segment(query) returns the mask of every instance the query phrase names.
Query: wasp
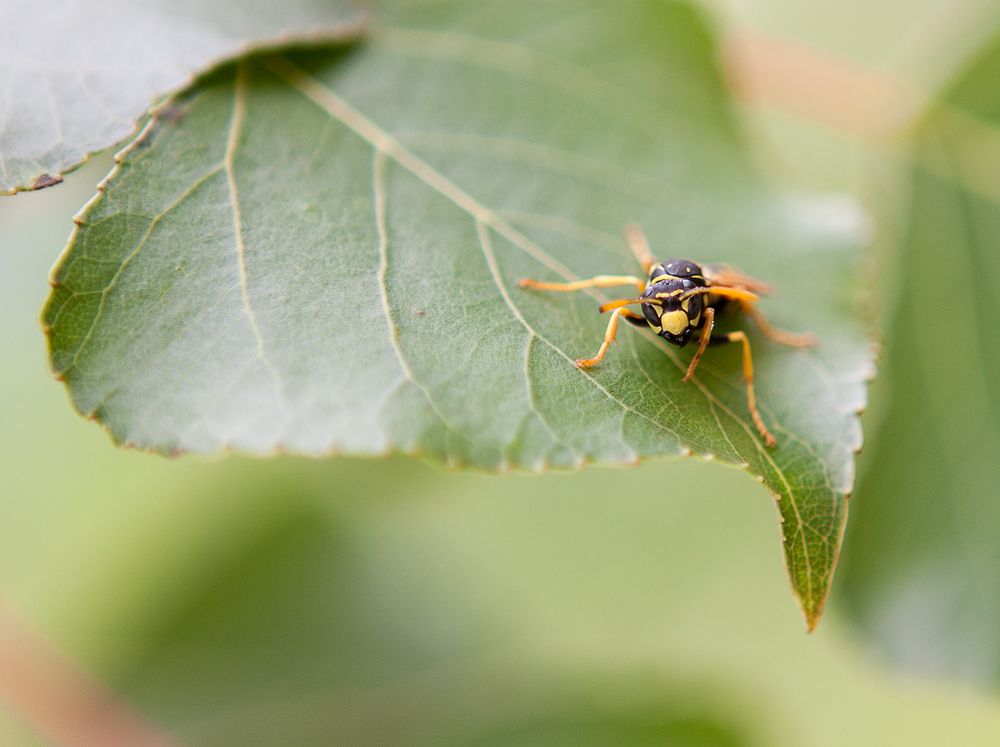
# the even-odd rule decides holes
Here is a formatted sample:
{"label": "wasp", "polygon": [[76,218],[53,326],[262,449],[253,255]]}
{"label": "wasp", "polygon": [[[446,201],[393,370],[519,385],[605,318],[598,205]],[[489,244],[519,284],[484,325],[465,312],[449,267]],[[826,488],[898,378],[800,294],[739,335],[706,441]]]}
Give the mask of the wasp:
{"label": "wasp", "polygon": [[[754,386],[754,369],[750,341],[743,330],[713,334],[716,316],[736,304],[746,317],[751,318],[766,337],[781,344],[794,347],[810,347],[818,344],[814,335],[787,332],[774,327],[756,307],[761,296],[773,292],[770,285],[726,265],[702,265],[687,259],[655,260],[648,242],[639,226],[626,226],[626,236],[629,246],[646,274],[646,278],[621,275],[602,275],[567,283],[555,283],[523,278],[517,282],[523,288],[545,291],[570,292],[591,288],[606,288],[632,285],[641,293],[638,297],[613,300],[598,307],[601,313],[612,311],[600,349],[592,358],[578,359],[575,363],[578,368],[592,368],[601,362],[615,338],[621,317],[637,326],[650,328],[669,343],[683,348],[697,335],[697,347],[683,377],[685,383],[692,378],[708,345],[739,342],[742,346],[742,369],[750,415],[764,442],[771,448],[776,442],[758,411]],[[641,314],[627,308],[638,304]]]}

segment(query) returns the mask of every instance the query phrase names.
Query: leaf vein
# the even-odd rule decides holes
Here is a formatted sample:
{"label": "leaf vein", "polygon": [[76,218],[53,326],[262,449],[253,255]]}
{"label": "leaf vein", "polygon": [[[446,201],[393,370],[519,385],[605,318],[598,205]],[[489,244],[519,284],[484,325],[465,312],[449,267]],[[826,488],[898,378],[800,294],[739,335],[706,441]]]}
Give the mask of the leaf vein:
{"label": "leaf vein", "polygon": [[530,360],[533,343],[540,338],[529,332],[524,357],[524,373],[530,411],[535,413],[542,425],[552,437],[556,446],[565,446],[573,455],[577,463],[582,463],[583,459],[578,450],[557,434],[542,412],[538,404],[532,376]]}
{"label": "leaf vein", "polygon": [[[388,328],[389,341],[401,367],[404,381],[409,380],[420,390],[431,409],[446,428],[462,438],[466,437],[449,420],[439,408],[427,387],[416,378],[407,358],[399,344],[399,330],[395,322],[388,294],[387,275],[389,269],[387,215],[387,192],[385,184],[386,174],[386,154],[378,148],[374,148],[373,167],[373,186],[375,213],[375,220],[378,236],[379,268],[377,273],[380,296]],[[445,453],[450,459],[451,453]]]}
{"label": "leaf vein", "polygon": [[238,67],[235,80],[234,103],[223,164],[228,186],[232,211],[235,248],[237,256],[240,294],[246,317],[255,340],[255,353],[273,380],[277,402],[289,419],[290,411],[281,376],[275,364],[268,355],[264,338],[258,319],[251,302],[246,259],[246,250],[241,211],[235,173],[234,163],[240,135],[245,116],[247,76],[246,63],[241,62]]}
{"label": "leaf vein", "polygon": [[182,192],[157,215],[150,220],[149,225],[137,243],[135,248],[122,261],[106,286],[100,291],[101,299],[94,317],[72,358],[70,364],[62,371],[63,375],[75,367],[78,363],[80,356],[91,340],[94,332],[105,311],[109,294],[116,286],[124,272],[146,246],[156,228],[164,218],[188,199],[206,182],[223,171],[224,165],[220,164],[215,166],[193,182],[190,186]]}

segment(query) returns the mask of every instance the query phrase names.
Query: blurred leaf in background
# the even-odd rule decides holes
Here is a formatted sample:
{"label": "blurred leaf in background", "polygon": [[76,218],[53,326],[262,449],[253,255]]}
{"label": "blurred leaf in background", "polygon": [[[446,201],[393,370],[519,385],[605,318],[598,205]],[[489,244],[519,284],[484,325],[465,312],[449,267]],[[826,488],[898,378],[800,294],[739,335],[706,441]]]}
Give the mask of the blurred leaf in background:
{"label": "blurred leaf in background", "polygon": [[919,128],[914,161],[912,191],[897,283],[901,288],[896,311],[886,333],[886,379],[878,388],[889,404],[865,461],[847,557],[846,588],[851,614],[891,658],[926,674],[957,676],[981,683],[1000,682],[1000,326],[1000,40],[999,36],[955,83]]}
{"label": "blurred leaf in background", "polygon": [[0,194],[52,186],[89,155],[115,145],[137,130],[137,125],[153,101],[190,82],[194,75],[226,59],[252,50],[305,42],[326,43],[358,36],[364,16],[352,0],[286,0],[279,9],[270,2],[173,0],[136,3],[110,0],[94,3],[66,0],[32,3],[0,0],[0,48],[5,51],[0,63],[0,145]]}
{"label": "blurred leaf in background", "polygon": [[[132,700],[193,744],[258,743],[435,744],[614,744],[743,745],[760,743],[719,704],[720,689],[651,673],[627,673],[606,665],[555,666],[538,659],[511,639],[511,617],[490,587],[478,583],[493,538],[465,521],[447,518],[457,503],[477,499],[457,494],[443,507],[430,497],[441,492],[440,477],[411,463],[389,461],[374,480],[367,463],[293,470],[254,499],[251,480],[242,495],[272,517],[251,533],[232,537],[226,560],[214,572],[186,580],[183,601],[164,613],[143,642],[143,655],[112,679]],[[449,529],[433,529],[444,519]]]}

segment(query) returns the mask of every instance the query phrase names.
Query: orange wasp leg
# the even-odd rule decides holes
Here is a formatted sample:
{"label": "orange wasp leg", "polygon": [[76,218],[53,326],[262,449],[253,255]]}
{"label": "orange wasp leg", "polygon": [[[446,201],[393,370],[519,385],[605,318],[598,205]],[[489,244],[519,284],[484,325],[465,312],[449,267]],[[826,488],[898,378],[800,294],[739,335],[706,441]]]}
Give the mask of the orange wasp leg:
{"label": "orange wasp leg", "polygon": [[575,363],[578,368],[591,368],[599,364],[603,359],[610,346],[615,339],[618,328],[619,318],[623,316],[632,320],[640,321],[645,321],[644,317],[629,310],[624,308],[617,308],[612,313],[605,333],[603,341],[597,353],[593,358],[576,360]]}
{"label": "orange wasp leg", "polygon": [[806,333],[802,334],[789,332],[774,327],[759,310],[750,303],[743,303],[742,307],[745,314],[753,320],[763,335],[774,341],[787,346],[796,347],[812,347],[817,345],[818,341],[814,334]]}
{"label": "orange wasp leg", "polygon": [[642,267],[644,272],[648,274],[651,267],[657,262],[653,256],[647,239],[641,227],[635,224],[630,224],[625,227],[626,238],[632,252]]}
{"label": "orange wasp leg", "polygon": [[716,336],[712,341],[713,343],[732,342],[741,342],[743,347],[743,377],[746,384],[748,404],[748,408],[755,426],[769,448],[776,446],[776,440],[764,423],[757,407],[754,383],[754,369],[750,343],[744,331],[736,331],[723,335]]}
{"label": "orange wasp leg", "polygon": [[599,275],[591,278],[571,282],[559,283],[538,281],[530,278],[523,278],[518,281],[518,285],[523,288],[556,292],[572,292],[592,288],[605,288],[626,285],[634,285],[640,292],[644,289],[646,284],[644,280],[634,276]]}
{"label": "orange wasp leg", "polygon": [[740,303],[743,312],[753,320],[763,334],[770,339],[781,344],[794,347],[811,347],[817,344],[817,338],[811,334],[800,334],[788,332],[777,328],[769,322],[766,318],[755,306],[760,297],[752,292],[743,289],[720,286],[710,286],[703,288],[698,288],[684,294],[684,298],[699,294],[708,294],[736,300]]}
{"label": "orange wasp leg", "polygon": [[713,308],[709,307],[704,310],[703,325],[698,347],[683,378],[683,382],[687,382],[692,378],[697,367],[710,341],[714,325],[714,316],[715,312]]}

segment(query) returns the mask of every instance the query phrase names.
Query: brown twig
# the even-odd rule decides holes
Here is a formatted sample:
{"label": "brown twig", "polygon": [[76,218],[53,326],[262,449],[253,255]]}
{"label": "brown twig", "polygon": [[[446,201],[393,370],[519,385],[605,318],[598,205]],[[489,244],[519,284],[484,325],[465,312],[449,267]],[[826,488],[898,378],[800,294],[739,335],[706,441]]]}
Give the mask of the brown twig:
{"label": "brown twig", "polygon": [[0,698],[10,707],[11,711],[42,737],[58,747],[175,747],[180,743],[154,726],[42,636],[17,621],[4,606],[0,604]]}
{"label": "brown twig", "polygon": [[829,55],[801,43],[741,28],[729,34],[723,45],[724,68],[733,92],[746,103],[775,109],[867,139],[879,139],[895,135],[909,125],[926,104],[922,97],[910,90],[900,81],[842,58]]}

